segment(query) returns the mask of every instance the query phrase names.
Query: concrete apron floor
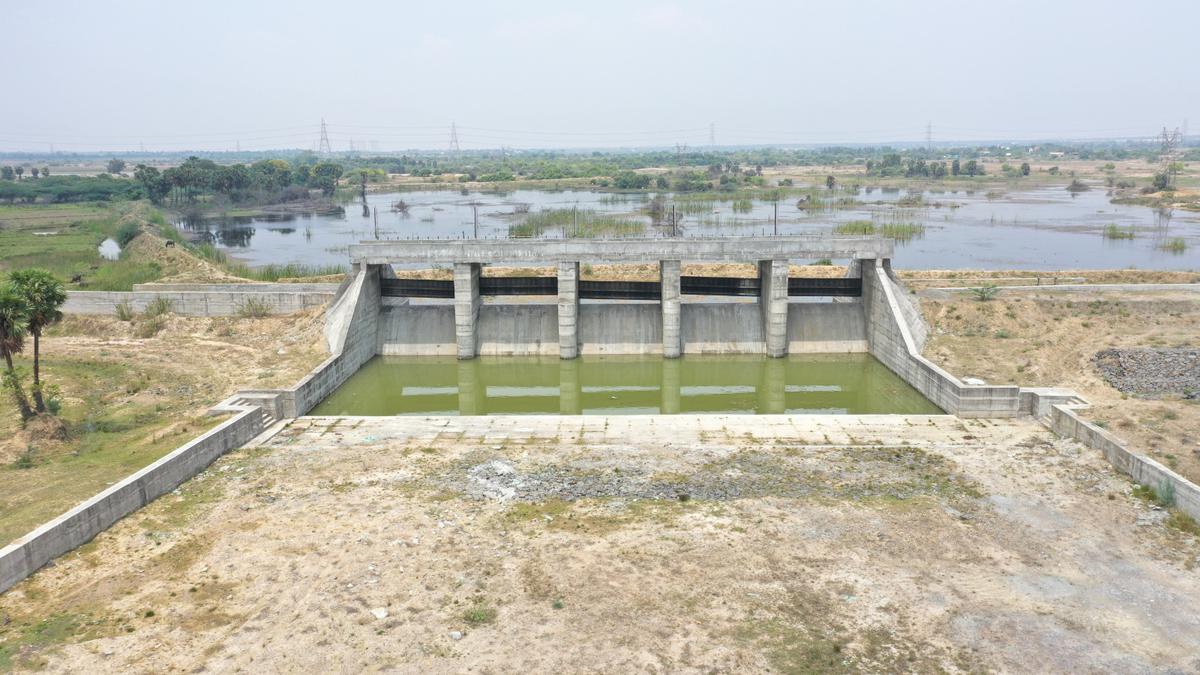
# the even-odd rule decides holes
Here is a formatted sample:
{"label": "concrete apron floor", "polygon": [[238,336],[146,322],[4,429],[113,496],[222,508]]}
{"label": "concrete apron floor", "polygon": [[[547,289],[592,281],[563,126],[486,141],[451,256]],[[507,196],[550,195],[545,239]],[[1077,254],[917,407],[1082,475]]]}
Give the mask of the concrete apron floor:
{"label": "concrete apron floor", "polygon": [[[556,416],[308,417],[293,420],[263,443],[232,452],[196,478],[100,535],[87,553],[65,557],[7,599],[22,602],[64,597],[122,616],[156,612],[135,630],[68,646],[49,658],[51,669],[96,672],[199,670],[470,672],[777,672],[872,671],[1133,672],[1200,668],[1200,544],[1168,526],[1096,452],[1054,436],[1032,419],[962,420],[952,416],[790,416],[784,415]],[[180,508],[190,515],[172,530],[168,525]]]}
{"label": "concrete apron floor", "polygon": [[[992,420],[964,420],[951,415],[739,415],[676,414],[672,415],[504,415],[482,416],[313,416],[300,418],[274,431],[288,430],[287,436],[335,433],[341,435],[346,443],[357,444],[382,441],[411,442],[461,441],[486,444],[510,442],[599,443],[650,443],[667,445],[697,443],[775,442],[810,445],[918,445],[936,442],[947,443],[970,433],[969,429],[992,424]],[[260,439],[271,446],[269,437]]]}

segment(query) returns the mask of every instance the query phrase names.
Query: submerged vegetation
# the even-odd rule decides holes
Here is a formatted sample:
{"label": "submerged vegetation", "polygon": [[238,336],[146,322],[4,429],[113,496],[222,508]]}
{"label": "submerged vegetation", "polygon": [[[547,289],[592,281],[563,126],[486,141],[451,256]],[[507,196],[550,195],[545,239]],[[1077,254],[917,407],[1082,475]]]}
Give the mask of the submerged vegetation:
{"label": "submerged vegetation", "polygon": [[1169,238],[1159,245],[1159,249],[1173,253],[1182,254],[1188,249],[1188,245],[1185,239],[1181,237],[1176,237],[1172,238]]}
{"label": "submerged vegetation", "polygon": [[646,225],[641,221],[631,218],[617,216],[586,209],[558,208],[560,209],[545,209],[525,215],[521,222],[509,226],[509,237],[535,237],[552,230],[560,230],[568,236],[587,237],[633,235],[644,232]]}
{"label": "submerged vegetation", "polygon": [[1103,229],[1103,235],[1105,239],[1116,240],[1129,240],[1134,239],[1135,233],[1132,226],[1128,229],[1123,229],[1114,223],[1110,223]]}
{"label": "submerged vegetation", "polygon": [[877,225],[873,221],[858,220],[834,225],[834,233],[845,235],[878,235],[902,241],[909,241],[923,236],[925,232],[925,225],[914,222],[890,222]]}

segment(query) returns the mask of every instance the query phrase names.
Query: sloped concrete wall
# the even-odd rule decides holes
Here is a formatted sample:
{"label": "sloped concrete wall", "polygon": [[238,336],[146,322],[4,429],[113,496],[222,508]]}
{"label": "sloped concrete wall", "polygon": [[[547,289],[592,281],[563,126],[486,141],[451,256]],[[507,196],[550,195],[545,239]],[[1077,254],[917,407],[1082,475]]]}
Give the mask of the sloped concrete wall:
{"label": "sloped concrete wall", "polygon": [[105,490],[0,550],[0,593],[7,590],[55,558],[87,542],[122,518],[177,487],[203,470],[224,453],[243,444],[258,435],[264,429],[261,410],[255,408],[240,413],[220,425]]}
{"label": "sloped concrete wall", "polygon": [[1019,387],[1013,386],[966,385],[922,356],[916,344],[900,303],[896,298],[903,290],[890,278],[881,260],[862,262],[863,298],[868,342],[870,353],[946,412],[963,417],[1009,417],[1020,415]]}
{"label": "sloped concrete wall", "polygon": [[359,270],[343,294],[331,306],[326,317],[326,336],[332,356],[311,372],[296,385],[280,392],[280,407],[285,417],[296,417],[305,414],[344,382],[365,363],[376,355],[378,347],[378,322],[381,306],[380,283],[380,270],[372,265]]}

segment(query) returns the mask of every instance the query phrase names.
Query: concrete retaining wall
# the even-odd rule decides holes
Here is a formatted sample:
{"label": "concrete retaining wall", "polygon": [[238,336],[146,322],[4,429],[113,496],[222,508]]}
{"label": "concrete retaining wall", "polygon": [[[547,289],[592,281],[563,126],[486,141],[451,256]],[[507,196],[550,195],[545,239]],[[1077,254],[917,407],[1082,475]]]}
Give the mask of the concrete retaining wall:
{"label": "concrete retaining wall", "polygon": [[788,353],[794,354],[809,353],[834,353],[867,352],[868,348],[865,317],[861,300],[825,303],[790,303],[788,307]]}
{"label": "concrete retaining wall", "polygon": [[87,542],[122,518],[175,488],[204,469],[220,456],[250,440],[262,431],[263,418],[260,410],[256,408],[240,413],[211,430],[28,534],[0,551],[0,592],[6,591],[53,559]]}
{"label": "concrete retaining wall", "polygon": [[1058,435],[1074,439],[1092,448],[1099,450],[1112,465],[1138,483],[1160,491],[1167,483],[1174,488],[1175,506],[1192,518],[1200,521],[1200,487],[1149,457],[1131,452],[1120,439],[1079,417],[1072,405],[1051,405],[1050,410],[1050,428]]}
{"label": "concrete retaining wall", "polygon": [[579,317],[580,353],[585,354],[607,354],[652,355],[662,353],[662,315],[660,303],[655,302],[645,303],[581,303]]}
{"label": "concrete retaining wall", "polygon": [[1019,387],[1013,386],[966,385],[922,356],[913,336],[909,323],[914,317],[905,317],[903,307],[897,297],[903,290],[892,279],[880,260],[862,262],[863,298],[868,342],[870,353],[946,412],[963,417],[1012,417],[1020,414]]}
{"label": "concrete retaining wall", "polygon": [[516,304],[512,305],[484,305],[480,307],[478,318],[478,354],[496,356],[544,355],[559,356],[561,347],[559,336],[559,309],[557,305]]}
{"label": "concrete retaining wall", "polygon": [[282,293],[315,293],[333,296],[339,289],[340,283],[283,283],[261,282],[231,283],[152,283],[134,284],[132,288],[133,292],[230,292],[234,293],[257,292]]}
{"label": "concrete retaining wall", "polygon": [[119,292],[95,291],[69,291],[62,312],[69,314],[92,315],[113,315],[118,304],[128,302],[135,311],[143,311],[148,304],[159,298],[169,299],[173,304],[172,312],[185,316],[228,316],[237,315],[249,300],[267,303],[273,313],[286,314],[325,304],[334,297],[335,290],[293,291],[251,290],[257,287],[249,285],[246,291],[192,291],[166,290]]}
{"label": "concrete retaining wall", "polygon": [[721,303],[685,303],[681,309],[681,336],[684,354],[763,354],[766,350],[763,333],[764,323],[758,303],[725,302]]}
{"label": "concrete retaining wall", "polygon": [[[662,354],[662,314],[658,303],[585,303],[580,304],[577,326],[581,354],[651,355]],[[764,354],[761,318],[757,303],[718,302],[714,303],[684,303],[681,307],[681,334],[684,354]],[[485,304],[480,307],[477,331],[480,355],[559,355],[557,306],[548,304]],[[382,307],[378,320],[378,353],[385,355],[455,355],[454,308],[448,305],[390,302]],[[794,353],[839,353],[867,351],[866,325],[860,301],[788,304],[788,349]]]}
{"label": "concrete retaining wall", "polygon": [[379,316],[377,334],[379,354],[397,356],[452,356],[456,354],[454,308],[450,305],[414,305],[405,300],[400,303],[383,305]]}

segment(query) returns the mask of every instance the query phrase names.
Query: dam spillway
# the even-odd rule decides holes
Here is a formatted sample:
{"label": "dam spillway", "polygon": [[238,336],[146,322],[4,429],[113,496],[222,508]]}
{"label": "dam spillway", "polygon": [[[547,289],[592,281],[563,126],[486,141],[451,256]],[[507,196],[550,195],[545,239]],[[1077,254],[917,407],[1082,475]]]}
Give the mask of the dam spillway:
{"label": "dam spillway", "polygon": [[[861,277],[806,279],[788,277],[789,262],[819,259],[849,259],[856,270],[862,260],[887,259],[891,254],[891,241],[868,237],[792,237],[631,240],[466,240],[439,242],[368,242],[351,247],[351,258],[357,265],[382,269],[377,353],[395,356],[453,355],[466,360],[481,355],[577,357],[581,354],[660,355],[670,359],[686,354],[762,354],[778,358],[790,353],[867,352]],[[590,281],[581,279],[581,265],[630,262],[658,264],[658,281]],[[684,263],[730,263],[756,263],[758,275],[749,279],[681,275]],[[452,265],[453,280],[386,278],[392,264]],[[482,270],[487,263],[551,265],[555,276],[487,277]],[[827,302],[794,302],[801,298],[824,298]]]}
{"label": "dam spillway", "polygon": [[[328,311],[325,330],[332,356],[293,388],[282,391],[248,391],[244,395],[265,401],[272,416],[293,417],[308,414],[376,357],[447,357],[467,361],[480,357],[532,357],[568,360],[597,356],[649,356],[669,360],[701,355],[754,356],[769,360],[818,354],[867,354],[942,411],[964,417],[1011,417],[1032,406],[1016,386],[964,383],[920,355],[928,332],[913,299],[891,270],[892,240],[871,237],[775,236],[767,237],[626,239],[371,241],[349,247],[353,268]],[[656,264],[658,281],[604,282],[581,279],[582,265],[608,263]],[[753,278],[683,276],[685,263],[748,263],[758,272]],[[790,263],[824,259],[848,262],[842,279],[809,279],[790,276]],[[397,267],[415,268],[452,267],[452,279],[397,279]],[[535,269],[523,277],[492,277],[483,270],[490,265]],[[660,404],[660,412],[670,412],[671,405]],[[779,409],[772,401],[762,409]]]}

